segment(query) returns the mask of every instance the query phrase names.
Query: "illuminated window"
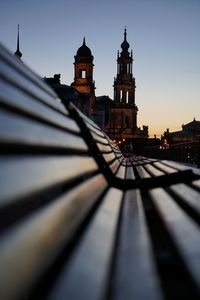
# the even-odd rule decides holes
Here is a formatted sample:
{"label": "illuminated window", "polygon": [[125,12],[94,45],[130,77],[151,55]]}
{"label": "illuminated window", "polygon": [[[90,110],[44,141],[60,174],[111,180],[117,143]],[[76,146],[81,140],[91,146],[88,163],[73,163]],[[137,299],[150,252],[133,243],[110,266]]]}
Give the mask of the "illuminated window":
{"label": "illuminated window", "polygon": [[124,91],[120,90],[120,102],[122,102],[123,96],[123,92]]}
{"label": "illuminated window", "polygon": [[81,70],[80,75],[81,78],[86,78],[86,70]]}
{"label": "illuminated window", "polygon": [[129,92],[127,90],[126,93],[126,103],[128,103]]}

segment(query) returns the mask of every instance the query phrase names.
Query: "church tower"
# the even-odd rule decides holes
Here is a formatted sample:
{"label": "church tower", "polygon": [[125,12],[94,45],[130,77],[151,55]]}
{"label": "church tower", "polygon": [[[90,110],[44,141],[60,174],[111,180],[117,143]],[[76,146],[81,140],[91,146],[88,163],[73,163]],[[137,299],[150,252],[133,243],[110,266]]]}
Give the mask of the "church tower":
{"label": "church tower", "polygon": [[130,48],[128,41],[127,43],[127,35],[126,30],[125,28],[124,35],[124,40],[121,45],[122,50],[119,56],[119,52],[118,50],[117,65],[117,76],[114,81],[114,101],[117,103],[135,104],[135,78],[133,78],[132,71],[133,58],[132,57],[132,50],[131,53],[127,50]]}
{"label": "church tower", "polygon": [[86,45],[85,39],[84,37],[82,46],[77,50],[77,53],[75,57],[74,68],[74,81],[71,85],[73,88],[89,97],[89,117],[93,116],[94,110],[95,88],[95,83],[93,80],[93,68],[94,66],[93,61],[93,57],[91,51]]}
{"label": "church tower", "polygon": [[122,52],[118,51],[117,62],[117,75],[114,79],[114,101],[112,106],[110,110],[110,119],[107,131],[111,138],[119,141],[124,140],[130,141],[134,138],[137,130],[137,113],[138,109],[135,103],[135,79],[132,73],[133,57],[132,50],[130,54],[129,49],[130,45],[127,41],[127,33],[125,28],[124,35],[124,39],[121,45]]}
{"label": "church tower", "polygon": [[17,58],[21,59],[22,55],[21,51],[20,53],[19,40],[19,25],[18,23],[18,27],[17,42],[17,49],[15,53],[14,54]]}

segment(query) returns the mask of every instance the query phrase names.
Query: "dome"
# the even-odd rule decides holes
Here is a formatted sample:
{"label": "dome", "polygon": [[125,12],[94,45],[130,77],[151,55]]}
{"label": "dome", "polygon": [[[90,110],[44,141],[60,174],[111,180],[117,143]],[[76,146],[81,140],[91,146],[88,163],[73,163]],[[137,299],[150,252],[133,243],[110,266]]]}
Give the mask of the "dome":
{"label": "dome", "polygon": [[121,45],[122,50],[124,51],[128,51],[128,49],[130,46],[126,39],[127,33],[126,34],[126,30],[125,28],[124,35],[124,40]]}
{"label": "dome", "polygon": [[91,50],[87,47],[85,41],[85,37],[83,40],[83,44],[77,51],[77,56],[80,57],[92,57]]}
{"label": "dome", "polygon": [[126,40],[124,41],[123,42],[121,45],[122,50],[128,51],[128,48],[131,46],[129,44]]}

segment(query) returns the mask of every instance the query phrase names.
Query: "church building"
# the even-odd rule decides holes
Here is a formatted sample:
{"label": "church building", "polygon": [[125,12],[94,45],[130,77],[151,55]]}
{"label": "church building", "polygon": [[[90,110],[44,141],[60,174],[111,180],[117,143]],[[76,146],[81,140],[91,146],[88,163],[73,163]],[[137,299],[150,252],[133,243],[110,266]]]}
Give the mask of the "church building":
{"label": "church building", "polygon": [[148,137],[148,126],[143,126],[143,129],[138,128],[137,123],[137,117],[138,109],[135,102],[135,91],[136,87],[135,83],[135,79],[133,75],[133,55],[132,51],[129,51],[130,46],[127,40],[127,33],[125,28],[124,35],[124,39],[121,45],[121,52],[118,51],[117,60],[117,75],[114,79],[114,98],[113,100],[106,96],[95,97],[95,83],[93,79],[93,70],[94,66],[93,62],[94,58],[90,49],[86,44],[85,37],[83,40],[83,44],[79,47],[75,56],[74,57],[74,80],[70,86],[60,84],[60,77],[56,75],[52,78],[45,78],[45,81],[53,87],[63,102],[67,106],[70,101],[71,101],[90,118],[96,122],[110,137],[111,139],[116,140],[122,150],[129,152],[136,149],[141,150],[147,141]]}

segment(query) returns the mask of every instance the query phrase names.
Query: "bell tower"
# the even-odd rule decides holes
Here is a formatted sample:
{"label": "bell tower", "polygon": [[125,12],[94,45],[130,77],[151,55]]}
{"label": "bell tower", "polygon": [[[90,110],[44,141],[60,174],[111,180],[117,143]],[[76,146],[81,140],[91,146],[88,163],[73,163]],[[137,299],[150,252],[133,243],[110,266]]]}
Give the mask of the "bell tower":
{"label": "bell tower", "polygon": [[74,56],[75,60],[74,65],[74,81],[71,85],[73,88],[89,97],[89,115],[92,116],[93,114],[94,107],[95,91],[95,83],[93,80],[93,68],[94,66],[93,61],[93,57],[90,49],[86,46],[85,37],[84,37],[82,46],[77,50],[77,54]]}
{"label": "bell tower", "polygon": [[135,104],[135,79],[132,74],[133,56],[132,52],[131,50],[131,55],[128,50],[130,46],[128,42],[127,41],[127,33],[125,28],[124,35],[124,40],[121,45],[122,50],[120,54],[118,50],[117,63],[117,76],[114,80],[114,101],[117,103]]}
{"label": "bell tower", "polygon": [[133,53],[128,51],[130,46],[127,40],[127,33],[125,27],[124,34],[124,39],[121,45],[122,50],[117,56],[117,75],[114,79],[114,100],[110,110],[109,124],[107,128],[107,132],[113,139],[120,140],[125,140],[129,141],[135,137],[137,129],[137,113],[138,109],[135,103],[135,79],[132,74],[133,64]]}

